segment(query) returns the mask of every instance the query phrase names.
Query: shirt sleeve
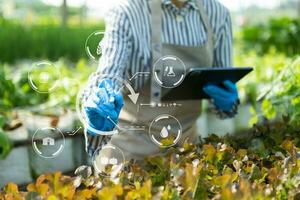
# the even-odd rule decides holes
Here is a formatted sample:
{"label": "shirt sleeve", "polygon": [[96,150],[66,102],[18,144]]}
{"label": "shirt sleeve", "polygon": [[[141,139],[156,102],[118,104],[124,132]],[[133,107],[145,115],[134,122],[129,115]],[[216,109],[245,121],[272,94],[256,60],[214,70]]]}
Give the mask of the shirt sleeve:
{"label": "shirt sleeve", "polygon": [[232,24],[231,17],[229,11],[226,12],[226,17],[224,22],[220,27],[217,33],[215,38],[216,44],[214,50],[214,61],[213,66],[216,67],[232,67],[233,62],[232,59],[232,47],[233,39],[232,28]]}
{"label": "shirt sleeve", "polygon": [[97,71],[101,73],[117,76],[124,77],[126,67],[128,64],[127,62],[131,47],[130,39],[132,34],[131,33],[130,24],[125,12],[123,11],[122,7],[118,7],[108,12],[105,22],[106,26],[105,34],[103,40],[101,41],[102,55],[99,61],[99,66]]}
{"label": "shirt sleeve", "polygon": [[[84,95],[89,96],[89,92],[88,91],[92,88],[97,87],[102,79],[107,75],[109,77],[115,77],[124,78],[127,66],[128,66],[128,58],[130,54],[131,50],[131,35],[132,35],[128,18],[120,5],[117,7],[113,8],[108,11],[105,18],[105,25],[106,25],[104,37],[103,38],[99,45],[101,46],[102,54],[101,58],[100,58],[98,67],[96,72],[91,75],[88,81],[86,94]],[[115,83],[116,87],[121,84],[116,84]]]}
{"label": "shirt sleeve", "polygon": [[[83,102],[87,100],[94,90],[92,88],[97,88],[100,82],[106,77],[114,78],[115,77],[124,78],[125,74],[126,67],[128,66],[128,56],[130,55],[131,45],[131,31],[128,18],[127,17],[121,6],[111,9],[107,14],[105,19],[105,23],[106,27],[104,36],[102,40],[99,45],[101,46],[102,53],[97,70],[97,71],[90,76],[86,87],[84,91],[81,99]],[[85,130],[86,150],[91,157],[97,149],[100,149],[110,140],[111,136],[95,135],[89,134],[87,130]],[[115,90],[121,90],[117,87],[121,87],[120,83],[114,84]],[[112,81],[119,82],[114,79],[113,78]]]}

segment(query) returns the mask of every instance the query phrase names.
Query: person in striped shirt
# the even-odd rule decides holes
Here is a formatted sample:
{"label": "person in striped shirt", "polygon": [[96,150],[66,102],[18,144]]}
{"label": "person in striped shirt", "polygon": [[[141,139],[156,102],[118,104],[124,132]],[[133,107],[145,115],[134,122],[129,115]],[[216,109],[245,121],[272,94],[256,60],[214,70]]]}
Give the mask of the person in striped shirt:
{"label": "person in striped shirt", "polygon": [[[112,7],[106,16],[106,26],[105,35],[101,43],[102,51],[102,56],[99,61],[98,71],[90,77],[84,97],[84,109],[87,120],[86,134],[87,150],[90,155],[107,143],[116,146],[124,152],[126,159],[141,159],[147,156],[161,153],[161,148],[152,142],[147,130],[153,119],[160,115],[167,114],[176,118],[182,125],[182,137],[176,145],[180,145],[185,141],[198,142],[198,137],[195,130],[195,122],[201,111],[201,101],[192,101],[178,102],[182,107],[162,108],[149,107],[136,109],[139,103],[148,103],[153,100],[160,101],[162,89],[153,79],[153,64],[166,55],[170,55],[180,59],[188,69],[192,67],[232,67],[232,26],[229,10],[216,0],[119,0],[116,5]],[[236,114],[239,102],[238,93],[235,85],[229,81],[224,82],[227,90],[211,84],[202,89],[209,95],[217,113],[224,117],[232,117]],[[136,74],[141,72],[146,75],[138,76],[129,82],[140,95],[136,105],[124,93],[120,92],[121,86],[114,81],[103,78],[103,74],[128,80]],[[134,123],[145,127],[144,131],[134,131],[130,130],[117,134],[112,135],[104,133],[113,130],[118,122],[126,127]],[[162,127],[154,127],[158,134]],[[190,88],[195,90],[198,88]]]}

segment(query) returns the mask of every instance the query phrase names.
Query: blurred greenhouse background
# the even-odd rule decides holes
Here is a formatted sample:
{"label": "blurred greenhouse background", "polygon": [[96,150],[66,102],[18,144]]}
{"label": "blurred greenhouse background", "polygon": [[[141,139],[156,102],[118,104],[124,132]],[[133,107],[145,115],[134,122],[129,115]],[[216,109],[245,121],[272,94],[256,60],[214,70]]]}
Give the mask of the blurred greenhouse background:
{"label": "blurred greenhouse background", "polygon": [[[71,132],[82,126],[76,117],[75,110],[76,97],[79,89],[86,81],[89,75],[96,70],[97,64],[86,55],[85,48],[85,41],[92,32],[99,30],[105,30],[103,19],[106,10],[117,1],[91,0],[0,0],[0,188],[11,180],[21,185],[30,182],[39,174],[49,171],[61,170],[67,173],[72,171],[78,166],[87,162],[87,156],[84,151],[84,140],[80,130],[74,137]],[[250,125],[258,122],[263,115],[271,119],[277,118],[280,108],[274,109],[273,104],[283,106],[290,105],[291,99],[300,94],[300,89],[296,85],[293,90],[280,87],[282,81],[293,83],[300,76],[293,76],[292,71],[289,80],[282,73],[291,70],[295,66],[300,52],[300,0],[247,0],[219,0],[231,10],[234,28],[234,66],[253,66],[256,70],[239,84],[243,104],[237,118],[223,121],[219,120],[212,114],[207,112],[202,115],[198,122],[201,127],[203,137],[210,133],[223,134],[232,133],[238,133],[247,129]],[[37,157],[31,146],[31,139],[36,129],[47,126],[60,128],[66,136],[66,143],[64,152],[54,159],[42,159]],[[28,73],[32,64],[42,60],[49,60],[59,67],[62,78],[59,83],[59,87],[54,92],[43,94],[35,92],[28,83]],[[287,97],[279,100],[271,97],[278,86]],[[295,120],[300,115],[299,100],[290,110]],[[217,120],[219,125],[215,126]]]}

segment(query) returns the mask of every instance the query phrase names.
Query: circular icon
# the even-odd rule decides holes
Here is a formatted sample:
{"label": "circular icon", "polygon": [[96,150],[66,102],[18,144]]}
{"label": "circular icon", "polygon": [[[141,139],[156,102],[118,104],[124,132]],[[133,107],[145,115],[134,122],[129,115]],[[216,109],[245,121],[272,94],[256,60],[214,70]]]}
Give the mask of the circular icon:
{"label": "circular icon", "polygon": [[125,162],[125,158],[124,154],[121,149],[115,146],[111,145],[106,145],[105,147],[99,148],[94,152],[93,157],[93,164],[94,168],[100,175],[108,177],[115,177],[120,173],[123,168]]}
{"label": "circular icon", "polygon": [[104,36],[104,32],[102,31],[96,31],[89,35],[85,43],[85,49],[86,53],[90,59],[95,60],[93,61],[98,61],[102,54],[102,52],[101,41]]}
{"label": "circular icon", "polygon": [[154,77],[156,81],[161,87],[168,88],[172,88],[176,87],[181,84],[185,77],[186,73],[186,68],[182,60],[181,61],[178,57],[172,56],[165,56],[156,61],[154,65],[153,70]]}
{"label": "circular icon", "polygon": [[59,82],[60,78],[60,72],[58,68],[52,63],[47,61],[39,61],[41,62],[34,63],[28,73],[28,78],[29,84],[33,90],[34,90],[40,93],[48,93],[54,90],[57,86]]}
{"label": "circular icon", "polygon": [[174,117],[170,115],[161,115],[152,121],[149,128],[149,135],[152,141],[156,144],[161,147],[166,147],[164,148],[170,147],[178,143],[178,142],[181,137],[182,133],[182,129],[181,125],[178,120]]}
{"label": "circular icon", "polygon": [[[86,105],[86,99],[82,99],[87,96],[84,96],[85,92],[85,87],[78,92],[76,102],[76,111],[79,119],[86,129],[90,131],[95,134],[102,135],[113,135],[119,133],[117,124],[115,124],[116,126],[114,130],[110,131],[101,131],[96,129],[89,125],[87,117],[85,112],[84,109]],[[96,76],[100,79],[99,80],[109,79],[113,81],[118,87],[114,88],[114,92],[121,92],[122,89],[125,84],[123,80],[121,78],[117,77],[112,77],[111,75],[102,74]],[[88,93],[97,93],[99,90],[98,86],[94,86],[94,87],[89,90],[92,90]],[[107,115],[107,120],[111,120],[112,119],[108,116]],[[95,74],[91,75],[94,76],[95,76]],[[115,123],[113,120],[112,123]]]}
{"label": "circular icon", "polygon": [[36,130],[32,138],[32,143],[34,151],[40,156],[44,158],[53,158],[57,156],[63,151],[65,144],[65,140],[64,136],[60,130],[59,129],[48,127],[50,128],[43,128]]}

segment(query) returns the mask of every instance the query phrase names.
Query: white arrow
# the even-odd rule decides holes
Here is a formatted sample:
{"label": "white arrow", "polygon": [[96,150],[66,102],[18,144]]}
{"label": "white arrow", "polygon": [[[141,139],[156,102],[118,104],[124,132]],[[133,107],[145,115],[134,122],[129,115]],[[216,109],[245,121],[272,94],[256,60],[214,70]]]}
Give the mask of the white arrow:
{"label": "white arrow", "polygon": [[134,89],[133,89],[129,83],[125,83],[126,86],[130,92],[130,94],[128,96],[134,104],[136,104],[139,96],[139,93],[135,93]]}

